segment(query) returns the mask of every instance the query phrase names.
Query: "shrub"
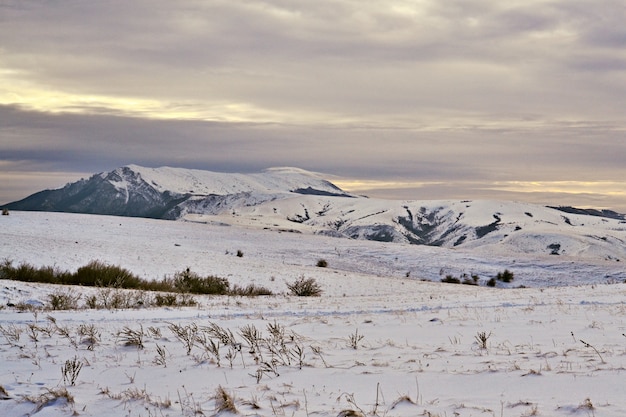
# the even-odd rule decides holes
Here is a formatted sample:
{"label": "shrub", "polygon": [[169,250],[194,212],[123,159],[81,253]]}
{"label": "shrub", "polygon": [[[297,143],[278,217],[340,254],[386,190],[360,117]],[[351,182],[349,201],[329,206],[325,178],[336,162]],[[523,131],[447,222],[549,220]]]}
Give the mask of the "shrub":
{"label": "shrub", "polygon": [[348,340],[348,346],[355,350],[358,349],[358,345],[361,340],[363,340],[364,336],[359,334],[358,333],[358,329],[356,329],[355,333],[349,335]]}
{"label": "shrub", "polygon": [[5,259],[0,267],[0,278],[26,282],[55,283],[59,283],[59,280],[65,279],[72,275],[68,272],[65,272],[53,267],[43,267],[37,268],[34,266],[26,263],[22,263],[18,266],[14,268],[12,261]]}
{"label": "shrub", "polygon": [[78,308],[78,301],[81,296],[76,294],[71,290],[67,290],[63,291],[59,290],[53,293],[48,295],[48,303],[49,307],[53,310],[69,310]]}
{"label": "shrub", "polygon": [[10,274],[12,270],[12,261],[7,258],[5,258],[0,265],[0,279],[11,279]]}
{"label": "shrub", "polygon": [[37,282],[41,275],[39,275],[35,267],[28,264],[22,263],[16,268],[6,268],[9,272],[9,278],[12,279],[25,282]]}
{"label": "shrub", "polygon": [[319,259],[317,262],[316,266],[324,268],[328,266],[328,264],[326,260],[324,259]]}
{"label": "shrub", "polygon": [[167,294],[156,294],[154,299],[154,303],[157,307],[170,306],[176,306],[177,302],[177,297],[175,294],[169,293],[165,293]]}
{"label": "shrub", "polygon": [[109,265],[100,261],[95,260],[90,262],[85,266],[79,268],[72,278],[71,284],[90,286],[116,287],[121,288],[139,288],[141,285],[141,280],[126,269],[115,265]]}
{"label": "shrub", "polygon": [[322,292],[321,288],[314,278],[306,278],[302,276],[292,283],[288,283],[287,286],[290,291],[292,295],[301,296],[320,296]]}
{"label": "shrub", "polygon": [[62,367],[62,372],[63,380],[66,385],[69,383],[70,385],[74,386],[77,378],[83,366],[83,364],[76,356],[72,359],[65,360],[65,364]]}
{"label": "shrub", "polygon": [[486,285],[490,287],[495,287],[496,285],[496,278],[492,278],[494,277],[490,278],[487,282]]}
{"label": "shrub", "polygon": [[[14,304],[12,303],[7,303],[7,307],[14,307],[17,311],[21,312],[32,311],[36,311],[45,306],[39,303],[21,302],[19,302]],[[1,310],[5,307],[1,305],[0,310]]]}
{"label": "shrub", "polygon": [[85,307],[89,309],[96,309],[101,308],[101,306],[98,301],[98,297],[97,296],[92,294],[92,295],[87,296],[85,300]]}
{"label": "shrub", "polygon": [[499,272],[496,277],[496,279],[503,282],[508,283],[512,282],[514,279],[514,274],[506,268],[503,272]]}
{"label": "shrub", "polygon": [[264,287],[257,286],[253,284],[249,284],[249,285],[245,287],[241,287],[235,284],[232,289],[229,291],[229,295],[242,296],[260,296],[273,295],[272,291]]}
{"label": "shrub", "polygon": [[[37,282],[55,284],[93,286],[102,287],[98,295],[92,295],[86,298],[85,303],[88,308],[133,308],[149,305],[152,301],[148,295],[141,291],[129,293],[120,290],[129,289],[146,291],[175,292],[186,294],[213,294],[224,295],[229,294],[229,283],[227,279],[213,276],[201,277],[188,269],[184,271],[176,273],[173,278],[166,277],[161,280],[149,281],[136,276],[124,268],[95,260],[80,268],[74,273],[63,271],[55,267],[36,267],[27,263],[23,263],[16,267],[11,260],[5,259],[0,264],[0,278],[25,282]],[[272,295],[271,291],[262,287],[249,286],[245,288],[237,288],[235,295]],[[189,297],[182,297],[175,303],[179,305],[196,305],[195,299]],[[63,300],[57,299],[59,294],[54,294],[54,299],[49,300],[56,305]],[[167,302],[164,298],[160,302]]]}
{"label": "shrub", "polygon": [[170,292],[174,291],[174,287],[171,279],[165,278],[158,280],[148,280],[150,281],[142,280],[141,283],[141,289],[148,291]]}
{"label": "shrub", "polygon": [[144,347],[143,341],[144,333],[142,325],[141,324],[139,330],[134,330],[127,326],[125,326],[122,330],[118,332],[117,337],[123,342],[125,346],[133,346],[138,348],[136,349],[143,349]]}
{"label": "shrub", "polygon": [[[100,289],[97,296],[96,308],[115,309],[140,308],[141,307],[150,305],[151,301],[145,291],[135,290],[128,290],[117,288],[106,287]],[[91,304],[91,300],[87,300],[87,305]]]}
{"label": "shrub", "polygon": [[467,274],[463,274],[462,276],[463,280],[461,282],[462,284],[467,285],[478,285],[479,279],[480,279],[479,276],[475,275],[468,276]]}
{"label": "shrub", "polygon": [[16,267],[11,260],[5,259],[0,265],[0,278],[26,282],[37,282],[55,284],[94,286],[140,289],[155,291],[172,291],[174,288],[171,281],[167,279],[159,281],[148,281],[137,277],[127,270],[118,266],[112,266],[100,261],[92,261],[88,264],[80,268],[74,273],[63,271],[55,267],[46,266],[42,267],[36,267],[27,263],[23,263]]}
{"label": "shrub", "polygon": [[461,282],[462,281],[458,278],[454,277],[451,275],[447,275],[446,277],[441,279],[441,282],[446,283],[460,284]]}
{"label": "shrub", "polygon": [[487,343],[490,336],[491,336],[491,332],[487,333],[483,331],[484,332],[479,332],[475,335],[475,339],[478,344],[480,349],[487,349]]}
{"label": "shrub", "polygon": [[93,350],[94,345],[100,342],[101,338],[101,333],[94,324],[81,324],[78,330],[78,334],[81,338],[80,343],[86,345],[88,350]]}
{"label": "shrub", "polygon": [[152,305],[159,307],[173,307],[192,306],[197,304],[196,300],[188,294],[181,294],[165,293],[163,294],[156,294],[152,303]]}
{"label": "shrub", "polygon": [[179,294],[177,298],[176,305],[177,306],[193,306],[197,305],[197,302],[195,298],[188,294]]}
{"label": "shrub", "polygon": [[227,279],[213,276],[201,277],[188,268],[184,271],[175,274],[173,283],[176,290],[183,293],[206,294],[226,295],[229,290],[229,283]]}

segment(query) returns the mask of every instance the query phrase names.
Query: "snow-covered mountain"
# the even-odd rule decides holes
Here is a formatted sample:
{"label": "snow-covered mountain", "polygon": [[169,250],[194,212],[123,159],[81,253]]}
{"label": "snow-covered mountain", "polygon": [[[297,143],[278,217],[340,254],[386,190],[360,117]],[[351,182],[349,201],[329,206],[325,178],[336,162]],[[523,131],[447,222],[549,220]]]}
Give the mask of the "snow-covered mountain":
{"label": "snow-covered mountain", "polygon": [[11,209],[73,212],[154,218],[234,225],[274,230],[316,234],[346,238],[469,249],[484,253],[523,254],[527,253],[560,256],[584,257],[616,262],[626,258],[626,219],[615,212],[547,207],[523,203],[496,201],[406,201],[374,199],[352,195],[340,189],[317,174],[294,168],[274,168],[255,174],[230,174],[167,167],[151,168],[130,165],[105,173],[101,173],[56,190],[43,191],[7,206]]}
{"label": "snow-covered mountain", "polygon": [[237,201],[244,200],[251,204],[283,197],[292,194],[306,194],[350,196],[331,183],[310,172],[294,168],[273,168],[257,174],[231,174],[197,170],[166,167],[156,168],[148,168],[135,165],[128,165],[109,172],[96,174],[89,178],[68,184],[63,188],[38,192],[22,200],[6,205],[9,209],[19,210],[69,212],[169,219],[176,219],[189,212],[199,210],[204,213],[217,213]]}

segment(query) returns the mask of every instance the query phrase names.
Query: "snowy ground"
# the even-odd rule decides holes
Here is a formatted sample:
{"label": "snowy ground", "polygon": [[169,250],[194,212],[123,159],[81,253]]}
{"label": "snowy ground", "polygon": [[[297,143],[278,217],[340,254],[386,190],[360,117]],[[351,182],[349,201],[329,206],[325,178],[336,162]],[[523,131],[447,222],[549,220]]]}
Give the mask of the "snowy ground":
{"label": "snowy ground", "polygon": [[[233,399],[237,414],[255,416],[332,416],[345,415],[414,416],[626,416],[626,286],[619,263],[599,263],[547,256],[489,257],[466,251],[328,238],[301,234],[205,224],[69,214],[13,212],[0,220],[0,258],[73,270],[95,259],[122,266],[144,277],[158,278],[189,268],[198,273],[227,277],[232,285],[253,283],[268,287],[280,295],[268,297],[198,297],[198,307],[110,311],[98,310],[19,312],[6,304],[45,302],[56,287],[0,280],[0,356],[1,416],[37,415],[132,416],[228,415],[220,410],[220,387]],[[442,274],[476,273],[484,280],[506,268],[516,273],[513,286],[524,285],[530,288],[492,288],[425,282],[420,279],[439,280]],[[310,298],[287,295],[286,284],[301,276],[315,278],[323,288],[323,296]],[[175,328],[216,343],[214,329],[232,332],[236,344],[220,344],[216,350],[197,341],[189,349],[175,333]],[[243,336],[253,328],[260,332],[259,345],[253,347]],[[67,365],[82,366],[73,381],[62,371]],[[143,347],[128,344],[131,335],[141,335]],[[315,267],[318,258],[328,261],[328,268]],[[85,294],[99,290],[85,288]]]}

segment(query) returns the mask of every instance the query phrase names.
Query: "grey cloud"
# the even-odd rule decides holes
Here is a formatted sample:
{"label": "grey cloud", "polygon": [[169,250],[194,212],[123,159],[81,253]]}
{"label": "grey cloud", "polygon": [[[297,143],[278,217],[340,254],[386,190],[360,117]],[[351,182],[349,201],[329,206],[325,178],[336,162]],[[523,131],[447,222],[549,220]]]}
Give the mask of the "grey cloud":
{"label": "grey cloud", "polygon": [[[184,2],[127,2],[78,3],[76,9],[46,7],[44,3],[29,3],[32,10],[15,13],[6,30],[14,35],[7,44],[7,61],[47,82],[87,93],[131,94],[140,97],[167,97],[183,99],[234,99],[276,109],[300,108],[302,112],[327,109],[353,115],[363,111],[372,116],[404,112],[430,104],[437,107],[486,110],[480,98],[487,97],[515,111],[516,95],[524,95],[527,103],[540,104],[539,93],[544,86],[535,81],[519,83],[526,77],[521,62],[558,59],[541,45],[551,39],[530,42],[523,36],[535,32],[550,33],[571,20],[584,18],[579,11],[556,6],[513,8],[489,1],[437,2],[418,8],[415,16],[394,13],[375,2],[360,3],[358,9],[350,2]],[[561,77],[558,66],[541,68],[548,85]],[[37,56],[37,68],[30,65]]]}
{"label": "grey cloud", "polygon": [[[0,102],[10,104],[9,95],[29,94],[19,85],[94,99],[86,104],[79,101],[60,103],[55,110],[86,114],[50,114],[13,106],[0,106],[0,159],[7,161],[34,161],[59,171],[95,172],[130,163],[248,172],[278,165],[291,165],[348,177],[445,180],[543,179],[624,177],[626,81],[624,77],[624,9],[621,1],[574,0],[517,4],[487,0],[461,0],[416,2],[352,1],[115,1],[73,3],[65,8],[54,2],[16,1],[0,4],[1,60],[10,84],[0,85]],[[202,115],[182,116],[180,120],[157,120],[142,116],[141,103],[134,108],[113,107],[102,97],[159,102],[162,112]],[[237,119],[236,106],[248,106],[262,115],[245,119],[261,123],[219,122]]]}
{"label": "grey cloud", "polygon": [[600,172],[624,172],[623,161],[626,157],[624,133],[603,134],[604,129],[573,127],[555,131],[510,131],[506,132],[475,128],[457,131],[424,132],[398,129],[372,129],[320,128],[303,126],[220,123],[195,121],[159,121],[115,116],[55,115],[21,111],[8,107],[0,107],[0,118],[12,121],[10,126],[0,127],[0,133],[13,132],[13,139],[2,145],[3,159],[22,160],[57,161],[60,170],[71,164],[81,170],[103,170],[129,163],[184,166],[196,168],[248,172],[274,166],[294,165],[338,175],[357,174],[366,178],[403,176],[418,179],[439,179],[520,178],[536,180],[548,174],[551,178],[566,179],[578,174],[581,178],[592,178]]}
{"label": "grey cloud", "polygon": [[[622,58],[613,56],[602,56],[598,57],[592,56],[574,56],[571,62],[571,66],[575,69],[596,74],[601,73],[621,72],[626,71],[626,58]],[[626,38],[623,43],[626,45]]]}

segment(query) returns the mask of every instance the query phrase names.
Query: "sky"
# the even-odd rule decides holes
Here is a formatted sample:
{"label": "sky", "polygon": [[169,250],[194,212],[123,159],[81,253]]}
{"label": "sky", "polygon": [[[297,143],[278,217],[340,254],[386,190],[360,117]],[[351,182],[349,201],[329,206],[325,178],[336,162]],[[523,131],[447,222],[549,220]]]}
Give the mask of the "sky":
{"label": "sky", "polygon": [[605,208],[626,212],[626,11],[622,0],[384,0],[281,0],[271,1],[239,0],[148,0],[62,1],[0,0],[0,204],[131,163],[150,167],[171,166],[226,172],[256,172],[274,166],[292,166],[323,173],[343,189],[371,196],[402,199],[507,199],[542,204]]}

